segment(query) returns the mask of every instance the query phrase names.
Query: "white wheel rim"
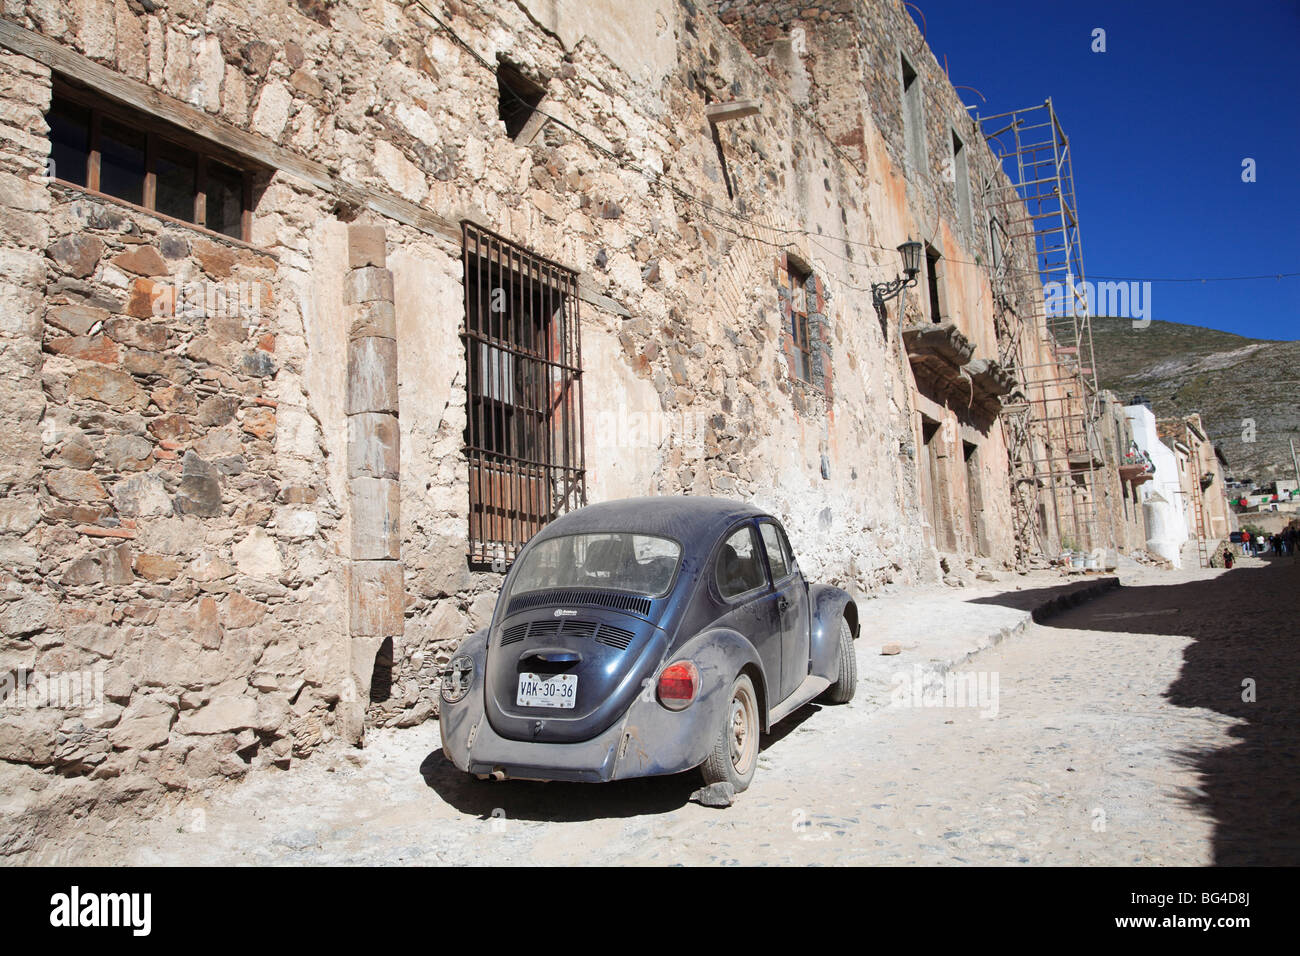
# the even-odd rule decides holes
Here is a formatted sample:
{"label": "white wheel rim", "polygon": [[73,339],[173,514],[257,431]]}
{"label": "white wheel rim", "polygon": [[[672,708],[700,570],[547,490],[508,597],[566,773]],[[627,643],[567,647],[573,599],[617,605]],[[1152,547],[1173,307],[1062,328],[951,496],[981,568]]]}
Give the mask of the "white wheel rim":
{"label": "white wheel rim", "polygon": [[731,761],[734,769],[742,776],[747,772],[753,759],[757,740],[756,713],[752,694],[748,687],[742,685],[736,691],[731,702],[728,729]]}

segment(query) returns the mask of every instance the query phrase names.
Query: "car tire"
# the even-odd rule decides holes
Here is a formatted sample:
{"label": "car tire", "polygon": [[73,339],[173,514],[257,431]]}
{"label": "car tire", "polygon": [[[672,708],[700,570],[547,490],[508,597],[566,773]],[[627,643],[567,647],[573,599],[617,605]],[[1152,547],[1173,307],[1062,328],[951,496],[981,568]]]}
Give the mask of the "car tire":
{"label": "car tire", "polygon": [[757,766],[760,738],[759,700],[752,681],[747,674],[739,674],[732,683],[713,749],[700,768],[705,784],[729,783],[736,793],[745,790],[752,780]]}
{"label": "car tire", "polygon": [[839,662],[838,677],[822,695],[822,700],[831,704],[847,704],[855,697],[857,681],[856,655],[853,636],[847,619],[841,618],[839,630],[839,641],[838,654]]}

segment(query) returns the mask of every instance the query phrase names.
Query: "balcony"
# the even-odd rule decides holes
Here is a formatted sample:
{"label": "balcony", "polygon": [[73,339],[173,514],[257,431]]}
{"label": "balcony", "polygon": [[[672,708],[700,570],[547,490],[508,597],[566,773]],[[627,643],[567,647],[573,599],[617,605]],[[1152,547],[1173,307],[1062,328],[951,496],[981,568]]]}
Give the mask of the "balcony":
{"label": "balcony", "polygon": [[1119,463],[1118,468],[1121,479],[1135,486],[1145,483],[1154,477],[1155,466],[1148,453],[1137,448],[1136,443],[1131,443],[1129,451],[1125,453]]}
{"label": "balcony", "polygon": [[903,338],[908,357],[918,381],[924,381],[942,396],[960,398],[963,394],[969,399],[970,385],[962,369],[970,362],[974,352],[974,345],[951,323],[914,326],[903,331]]}
{"label": "balcony", "polygon": [[971,383],[973,404],[978,406],[990,417],[995,417],[1001,412],[1003,405],[1003,397],[1012,393],[1018,384],[1013,375],[995,361],[987,359],[972,359],[966,366],[965,371]]}

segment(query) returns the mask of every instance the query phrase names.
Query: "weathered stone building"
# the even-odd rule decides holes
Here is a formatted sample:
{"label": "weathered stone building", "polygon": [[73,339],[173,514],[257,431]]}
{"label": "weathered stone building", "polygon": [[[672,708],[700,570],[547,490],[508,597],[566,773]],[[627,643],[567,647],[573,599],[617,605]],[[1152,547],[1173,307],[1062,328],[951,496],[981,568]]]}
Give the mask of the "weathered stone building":
{"label": "weathered stone building", "polygon": [[[102,679],[102,705],[0,709],[0,745],[18,810],[49,795],[84,804],[197,787],[268,764],[284,767],[333,737],[360,743],[367,725],[420,723],[435,711],[435,676],[450,646],[489,619],[501,571],[537,525],[581,502],[640,494],[712,494],[752,499],[783,517],[807,574],[860,591],[966,573],[975,559],[1012,566],[1029,541],[1015,526],[1004,405],[1018,396],[1001,344],[1017,315],[1030,325],[1019,345],[1051,365],[1050,335],[1030,321],[1039,289],[1031,249],[1010,238],[986,198],[1008,187],[997,160],[903,8],[892,0],[845,0],[808,6],[651,0],[642,3],[268,0],[244,3],[6,0],[0,20],[0,216],[4,283],[0,299],[0,553],[3,557],[0,657],[11,686],[88,672]],[[917,285],[877,308],[871,286],[895,278],[908,238],[925,243]]]}

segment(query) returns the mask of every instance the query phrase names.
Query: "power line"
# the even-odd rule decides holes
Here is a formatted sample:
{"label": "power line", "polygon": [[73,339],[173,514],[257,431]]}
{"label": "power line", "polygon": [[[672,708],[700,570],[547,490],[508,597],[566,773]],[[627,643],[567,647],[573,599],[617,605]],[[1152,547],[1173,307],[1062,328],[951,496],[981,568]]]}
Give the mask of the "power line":
{"label": "power line", "polygon": [[1171,283],[1197,283],[1272,280],[1300,277],[1300,272],[1259,275],[1204,277],[1144,277],[1101,275],[1095,274],[1089,278],[1097,279]]}

